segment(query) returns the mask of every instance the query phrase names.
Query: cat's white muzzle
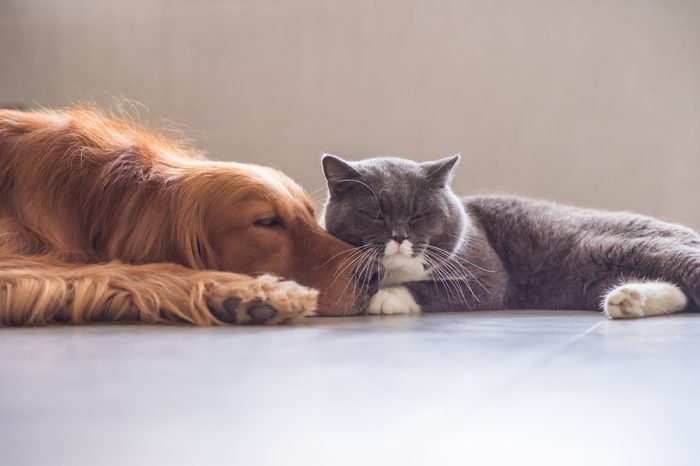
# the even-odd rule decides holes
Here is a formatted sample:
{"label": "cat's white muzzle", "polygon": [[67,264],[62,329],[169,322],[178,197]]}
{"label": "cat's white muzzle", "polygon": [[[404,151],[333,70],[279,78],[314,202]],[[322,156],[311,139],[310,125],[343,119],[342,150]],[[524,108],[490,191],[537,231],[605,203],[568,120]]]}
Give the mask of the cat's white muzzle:
{"label": "cat's white muzzle", "polygon": [[387,242],[381,262],[385,269],[385,273],[382,282],[383,285],[423,279],[427,276],[421,259],[417,257],[413,257],[413,246],[411,242],[405,239],[400,245],[394,239]]}
{"label": "cat's white muzzle", "polygon": [[413,244],[408,240],[403,240],[400,244],[393,239],[388,241],[385,246],[384,255],[382,261],[390,263],[396,262],[400,262],[404,259],[411,259],[413,254]]}

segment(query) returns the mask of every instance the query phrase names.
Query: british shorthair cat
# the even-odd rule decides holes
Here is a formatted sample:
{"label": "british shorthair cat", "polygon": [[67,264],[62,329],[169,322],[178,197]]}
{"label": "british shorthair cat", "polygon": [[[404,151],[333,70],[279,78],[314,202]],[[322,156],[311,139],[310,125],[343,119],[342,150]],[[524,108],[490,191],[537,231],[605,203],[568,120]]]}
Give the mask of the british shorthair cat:
{"label": "british shorthair cat", "polygon": [[380,286],[370,299],[366,313],[373,314],[499,309],[600,309],[611,318],[627,318],[660,315],[697,307],[700,302],[700,235],[686,227],[627,212],[608,212],[574,207],[509,195],[488,195],[458,198],[450,188],[450,179],[460,156],[424,163],[388,157],[349,162],[333,155],[324,155],[322,162],[329,193],[323,214],[324,225],[330,233],[358,248],[352,260],[366,283],[382,268]]}

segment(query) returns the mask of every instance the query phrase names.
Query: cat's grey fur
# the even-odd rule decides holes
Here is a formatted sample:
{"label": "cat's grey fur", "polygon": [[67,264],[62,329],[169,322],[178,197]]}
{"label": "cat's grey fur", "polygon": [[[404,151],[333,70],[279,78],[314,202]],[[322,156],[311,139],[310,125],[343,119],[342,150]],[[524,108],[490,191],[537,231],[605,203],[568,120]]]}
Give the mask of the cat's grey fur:
{"label": "cat's grey fur", "polygon": [[[700,236],[690,228],[627,212],[614,213],[574,207],[509,195],[489,195],[458,198],[449,187],[450,174],[459,157],[421,164],[399,158],[379,158],[353,162],[327,155],[322,159],[330,193],[322,216],[329,233],[369,252],[362,257],[378,258],[392,235],[406,236],[414,245],[414,254],[431,253],[433,263],[443,263],[430,272],[428,278],[402,283],[424,311],[525,308],[554,309],[599,309],[606,291],[628,280],[663,280],[677,285],[689,297],[688,307],[697,308],[700,301]],[[370,266],[360,269],[370,276]]]}

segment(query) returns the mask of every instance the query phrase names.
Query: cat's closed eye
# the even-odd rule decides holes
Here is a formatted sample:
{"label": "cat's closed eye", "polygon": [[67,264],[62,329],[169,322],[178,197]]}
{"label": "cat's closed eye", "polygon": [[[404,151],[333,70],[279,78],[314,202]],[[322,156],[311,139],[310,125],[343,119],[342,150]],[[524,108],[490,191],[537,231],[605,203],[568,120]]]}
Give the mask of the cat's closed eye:
{"label": "cat's closed eye", "polygon": [[364,210],[358,210],[360,211],[358,212],[367,217],[375,220],[380,218],[380,212],[375,210],[376,211]]}
{"label": "cat's closed eye", "polygon": [[422,214],[417,214],[412,216],[410,219],[410,223],[415,223],[420,221],[424,219],[427,215],[427,213],[420,213]]}

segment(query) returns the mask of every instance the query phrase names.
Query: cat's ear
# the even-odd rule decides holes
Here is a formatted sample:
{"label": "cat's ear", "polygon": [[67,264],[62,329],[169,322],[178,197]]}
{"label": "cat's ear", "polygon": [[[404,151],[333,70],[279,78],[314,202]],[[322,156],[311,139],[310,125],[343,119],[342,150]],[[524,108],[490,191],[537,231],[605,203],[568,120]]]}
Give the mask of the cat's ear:
{"label": "cat's ear", "polygon": [[454,168],[459,161],[461,157],[458,153],[456,155],[435,161],[422,163],[421,165],[432,187],[439,188],[443,188],[447,186],[451,180]]}
{"label": "cat's ear", "polygon": [[323,171],[326,178],[329,190],[332,195],[337,195],[346,187],[350,184],[346,181],[359,179],[360,175],[348,162],[337,156],[329,154],[323,154],[321,161],[322,163]]}

